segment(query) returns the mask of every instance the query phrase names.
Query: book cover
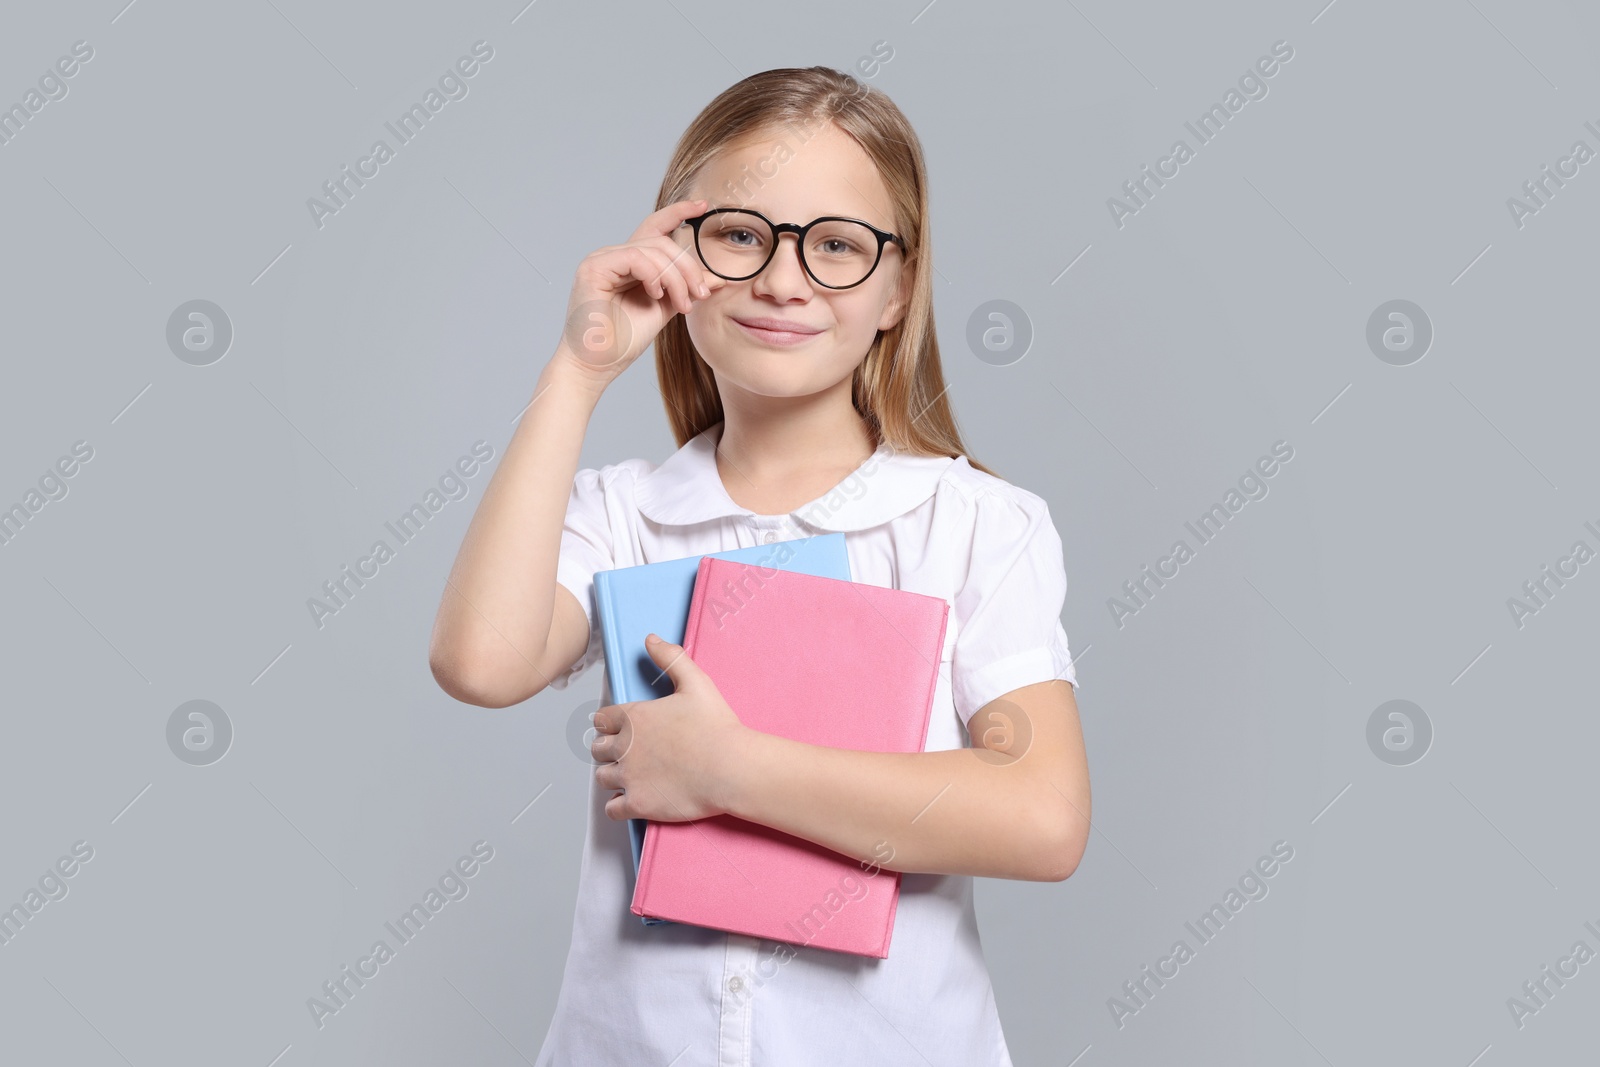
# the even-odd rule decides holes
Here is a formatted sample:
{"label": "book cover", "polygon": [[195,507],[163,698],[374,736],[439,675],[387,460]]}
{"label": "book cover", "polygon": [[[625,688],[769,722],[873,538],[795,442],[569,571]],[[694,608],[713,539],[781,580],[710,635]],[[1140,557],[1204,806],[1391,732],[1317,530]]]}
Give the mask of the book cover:
{"label": "book cover", "polygon": [[[654,632],[670,643],[682,644],[690,605],[703,554],[596,572],[594,578],[610,703],[643,701],[673,694],[672,681],[653,663],[644,644],[647,633]],[[760,572],[776,568],[841,579],[851,578],[844,533],[831,533],[709,553],[712,557],[756,566]],[[628,825],[634,872],[639,868],[647,820],[631,819]],[[657,925],[665,920],[644,917],[645,925]]]}
{"label": "book cover", "polygon": [[[943,598],[840,579],[780,571],[763,573],[734,561],[706,558],[699,563],[683,644],[686,652],[711,678],[742,722],[758,730],[817,745],[882,752],[918,752],[924,747],[950,608]],[[876,958],[887,958],[900,882],[899,874],[793,836],[725,814],[686,822],[650,822],[630,908],[636,914]]]}

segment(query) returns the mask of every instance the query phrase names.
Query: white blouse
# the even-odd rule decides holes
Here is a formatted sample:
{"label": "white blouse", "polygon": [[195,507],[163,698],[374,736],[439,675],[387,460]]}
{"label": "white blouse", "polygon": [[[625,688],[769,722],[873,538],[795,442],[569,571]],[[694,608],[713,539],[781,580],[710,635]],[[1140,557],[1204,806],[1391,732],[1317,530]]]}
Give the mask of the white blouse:
{"label": "white blouse", "polygon": [[[998,1067],[1011,1065],[977,931],[970,875],[903,873],[888,958],[880,960],[679,924],[645,926],[630,910],[634,877],[626,825],[603,812],[611,793],[592,780],[588,823],[571,943],[555,1013],[537,1061],[538,1067],[773,1067],[923,1064]],[[1024,685],[1057,678],[1077,683],[1061,615],[1066,590],[1061,541],[1042,498],[953,458],[913,456],[885,444],[831,492],[788,515],[760,516],[730,499],[714,462],[723,424],[718,422],[657,465],[640,458],[578,471],[566,516],[557,574],[589,616],[591,641],[581,658],[549,686],[560,691],[604,657],[591,577],[598,571],[843,530],[853,580],[944,597],[951,606],[925,751],[965,747],[967,721],[988,702]],[[602,685],[601,702],[612,703],[608,684]]]}

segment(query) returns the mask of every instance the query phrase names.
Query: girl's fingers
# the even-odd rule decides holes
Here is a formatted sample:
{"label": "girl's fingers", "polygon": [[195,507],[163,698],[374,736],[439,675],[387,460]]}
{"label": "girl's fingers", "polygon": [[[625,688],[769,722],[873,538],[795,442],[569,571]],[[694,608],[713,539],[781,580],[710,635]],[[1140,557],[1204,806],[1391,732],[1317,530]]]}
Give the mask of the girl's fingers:
{"label": "girl's fingers", "polygon": [[672,312],[689,314],[696,302],[729,283],[705,269],[691,244],[681,244],[671,235],[684,220],[704,212],[707,204],[705,200],[682,200],[669,205],[650,215],[627,243],[599,248],[586,260],[585,268],[592,280],[588,284],[603,294],[624,291],[638,285],[650,299],[665,302]]}
{"label": "girl's fingers", "polygon": [[697,299],[702,299],[721,286],[724,280],[706,270],[692,246],[681,245],[669,237],[657,237],[644,243],[661,249],[672,258],[677,268],[684,276],[692,295]]}
{"label": "girl's fingers", "polygon": [[689,283],[680,270],[674,265],[670,256],[659,248],[643,244],[634,247],[634,251],[641,259],[644,264],[636,275],[645,287],[646,292],[658,299],[665,300],[674,310],[687,314],[692,308]]}
{"label": "girl's fingers", "polygon": [[705,283],[705,275],[695,251],[687,249],[668,238],[659,237],[643,242],[643,246],[659,250],[668,260],[672,269],[682,278],[685,290],[690,302],[690,309],[680,308],[686,315],[692,308],[693,302],[703,298],[709,291],[702,294],[701,290]]}
{"label": "girl's fingers", "polygon": [[686,220],[702,213],[708,208],[708,202],[704,200],[681,200],[668,205],[648,215],[630,238],[630,242],[656,236],[670,235]]}
{"label": "girl's fingers", "polygon": [[605,287],[612,292],[626,291],[636,285],[651,299],[661,299],[664,291],[657,278],[660,271],[660,264],[644,247],[636,245],[625,245],[615,249],[604,258],[604,272],[611,280]]}
{"label": "girl's fingers", "polygon": [[[637,286],[649,299],[659,301],[670,299],[675,305],[687,299],[687,284],[676,270],[671,268],[669,257],[644,245],[633,244],[621,246],[596,255],[592,266],[596,274],[595,287],[601,297],[624,292]],[[682,290],[682,297],[672,295],[674,283]]]}

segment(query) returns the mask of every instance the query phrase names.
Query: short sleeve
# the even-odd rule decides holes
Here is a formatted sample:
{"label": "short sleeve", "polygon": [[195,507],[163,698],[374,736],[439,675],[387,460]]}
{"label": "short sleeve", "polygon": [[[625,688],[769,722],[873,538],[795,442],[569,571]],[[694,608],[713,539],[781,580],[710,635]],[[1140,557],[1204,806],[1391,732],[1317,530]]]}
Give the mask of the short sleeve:
{"label": "short sleeve", "polygon": [[613,568],[615,558],[606,489],[608,481],[602,469],[584,468],[577,472],[564,521],[559,551],[557,582],[569,590],[581,605],[589,624],[590,640],[583,654],[563,673],[551,678],[548,688],[564,690],[603,655],[602,637],[596,607],[593,578],[596,572]]}
{"label": "short sleeve", "polygon": [[969,569],[953,603],[959,625],[952,655],[951,677],[953,701],[963,723],[990,701],[1025,685],[1061,678],[1078,687],[1067,636],[1060,619],[1067,587],[1061,540],[1042,498],[1018,490],[1016,496],[991,491],[980,494],[972,502],[974,515]]}

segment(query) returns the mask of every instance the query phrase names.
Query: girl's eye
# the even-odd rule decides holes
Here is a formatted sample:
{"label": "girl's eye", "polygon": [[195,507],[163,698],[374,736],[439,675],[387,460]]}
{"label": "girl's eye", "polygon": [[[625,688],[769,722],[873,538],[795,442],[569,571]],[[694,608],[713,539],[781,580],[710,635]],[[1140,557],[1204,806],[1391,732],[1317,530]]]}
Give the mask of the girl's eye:
{"label": "girl's eye", "polygon": [[725,237],[732,243],[740,246],[747,247],[751,246],[746,241],[754,243],[756,240],[755,235],[748,230],[742,229],[734,229],[726,232]]}
{"label": "girl's eye", "polygon": [[856,253],[860,251],[851,243],[841,238],[827,238],[819,244],[819,250],[828,255],[840,256]]}

